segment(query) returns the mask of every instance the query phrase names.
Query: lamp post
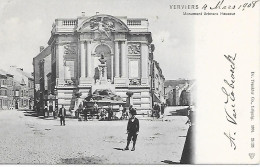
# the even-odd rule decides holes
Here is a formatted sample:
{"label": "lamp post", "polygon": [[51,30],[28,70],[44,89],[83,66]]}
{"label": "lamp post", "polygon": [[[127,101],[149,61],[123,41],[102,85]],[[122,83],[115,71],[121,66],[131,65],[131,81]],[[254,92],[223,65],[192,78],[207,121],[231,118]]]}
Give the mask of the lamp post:
{"label": "lamp post", "polygon": [[19,90],[15,90],[14,96],[15,104],[15,109],[18,109],[19,107],[18,103],[19,101]]}
{"label": "lamp post", "polygon": [[57,94],[57,90],[58,89],[54,88],[54,93],[53,91],[55,98],[55,112],[58,111],[58,105]]}
{"label": "lamp post", "polygon": [[127,98],[127,102],[126,106],[129,107],[130,107],[130,106],[132,103],[131,98],[133,94],[133,92],[129,91],[127,91],[126,94],[128,97]]}

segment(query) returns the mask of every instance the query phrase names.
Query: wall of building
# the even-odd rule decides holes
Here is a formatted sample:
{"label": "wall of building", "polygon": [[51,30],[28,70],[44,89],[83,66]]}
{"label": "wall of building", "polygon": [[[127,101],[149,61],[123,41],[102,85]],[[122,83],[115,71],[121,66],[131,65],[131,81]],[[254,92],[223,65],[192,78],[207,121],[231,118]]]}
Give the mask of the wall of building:
{"label": "wall of building", "polygon": [[[34,88],[33,78],[31,74],[24,72],[22,69],[15,66],[11,66],[7,72],[14,76],[13,77],[11,82],[14,83],[9,87],[10,91],[12,89],[11,94],[10,94],[12,97],[12,102],[11,106],[14,108],[21,109],[32,109],[33,103],[34,91],[33,87]],[[15,92],[19,92],[16,94],[15,96]]]}

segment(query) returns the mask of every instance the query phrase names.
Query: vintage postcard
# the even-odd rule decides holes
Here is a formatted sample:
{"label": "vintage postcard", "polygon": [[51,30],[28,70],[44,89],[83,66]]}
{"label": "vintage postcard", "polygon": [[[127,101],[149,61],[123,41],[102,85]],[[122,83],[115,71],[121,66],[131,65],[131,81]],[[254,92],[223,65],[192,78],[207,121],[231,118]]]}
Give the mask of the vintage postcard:
{"label": "vintage postcard", "polygon": [[184,164],[260,164],[259,126],[260,28],[260,0],[94,0],[0,0],[0,59],[0,164],[5,165],[13,164],[46,165],[93,165],[161,165]]}

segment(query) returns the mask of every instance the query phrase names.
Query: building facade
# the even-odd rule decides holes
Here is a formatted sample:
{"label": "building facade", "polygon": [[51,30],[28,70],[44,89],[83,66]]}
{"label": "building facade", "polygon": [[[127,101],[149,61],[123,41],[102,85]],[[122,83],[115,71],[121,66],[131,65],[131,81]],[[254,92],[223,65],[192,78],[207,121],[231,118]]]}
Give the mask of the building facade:
{"label": "building facade", "polygon": [[[108,15],[96,15],[90,17],[84,15],[74,19],[56,19],[51,32],[51,36],[48,42],[50,48],[51,60],[51,72],[46,75],[47,85],[47,89],[50,90],[50,95],[55,96],[58,100],[58,106],[63,105],[68,109],[73,109],[75,104],[74,93],[78,92],[82,93],[81,98],[85,98],[97,89],[109,89],[116,94],[126,100],[127,96],[126,93],[130,91],[133,93],[132,100],[132,104],[137,110],[139,114],[145,113],[152,108],[152,93],[151,89],[152,85],[151,75],[153,62],[152,36],[148,29],[148,20],[141,18],[116,17]],[[39,64],[34,62],[35,68],[39,68]]]}
{"label": "building facade", "polygon": [[24,72],[22,68],[17,68],[16,66],[12,66],[8,69],[8,73],[12,75],[13,75],[13,87],[12,85],[13,91],[13,105],[15,109],[32,109],[34,104],[33,100],[34,98],[34,81],[32,75],[26,72]]}
{"label": "building facade", "polygon": [[196,96],[196,85],[195,87],[196,82],[193,80],[167,80],[165,83],[165,91],[166,101],[167,105],[172,106],[184,106],[193,105],[195,104]]}
{"label": "building facade", "polygon": [[13,75],[10,74],[5,71],[0,69],[0,109],[11,109],[14,105],[14,100],[13,102],[14,91],[13,87],[14,83],[13,79]]}
{"label": "building facade", "polygon": [[156,60],[152,60],[152,69],[151,73],[152,79],[151,77],[152,86],[153,102],[158,104],[165,103],[165,93],[164,86],[165,78],[160,67],[158,62]]}
{"label": "building facade", "polygon": [[32,109],[33,103],[33,95],[34,97],[33,88],[33,79],[28,74],[24,72],[19,68],[13,67],[9,67],[11,68],[7,72],[3,70],[0,69],[0,109]]}
{"label": "building facade", "polygon": [[[37,112],[42,112],[48,101],[48,97],[51,93],[51,88],[50,90],[51,85],[49,77],[51,73],[52,68],[51,65],[51,47],[49,46],[45,48],[41,46],[40,49],[40,53],[33,59],[34,77],[34,101]],[[40,114],[42,113],[37,113]]]}

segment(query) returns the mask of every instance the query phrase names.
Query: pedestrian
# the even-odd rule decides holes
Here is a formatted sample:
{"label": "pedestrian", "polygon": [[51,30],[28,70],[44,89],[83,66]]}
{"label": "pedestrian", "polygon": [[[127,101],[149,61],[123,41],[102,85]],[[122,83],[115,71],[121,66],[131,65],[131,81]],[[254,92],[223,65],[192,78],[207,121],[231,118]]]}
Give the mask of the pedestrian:
{"label": "pedestrian", "polygon": [[98,112],[98,104],[95,102],[93,106],[94,114],[97,114]]}
{"label": "pedestrian", "polygon": [[55,118],[55,112],[54,112],[52,104],[50,104],[49,107],[49,113],[50,111],[53,115],[54,120]]}
{"label": "pedestrian", "polygon": [[65,110],[64,106],[63,104],[59,111],[59,114],[58,114],[60,118],[60,122],[61,126],[64,125],[65,127],[65,123],[66,109]]}
{"label": "pedestrian", "polygon": [[103,121],[105,120],[105,111],[102,105],[99,111],[100,113],[100,120]]}
{"label": "pedestrian", "polygon": [[158,104],[155,104],[153,108],[153,115],[152,113],[153,117],[158,117],[158,112],[159,108],[158,110],[159,106]]}
{"label": "pedestrian", "polygon": [[123,119],[123,109],[124,109],[122,105],[120,105],[119,108],[119,112],[118,117],[119,119]]}
{"label": "pedestrian", "polygon": [[161,109],[161,115],[164,115],[165,104],[163,103],[162,102]]}
{"label": "pedestrian", "polygon": [[44,117],[47,113],[47,117],[49,117],[49,114],[47,105],[45,105],[44,110]]}
{"label": "pedestrian", "polygon": [[54,119],[57,119],[58,112],[58,108],[56,107],[55,106],[54,115]]}
{"label": "pedestrian", "polygon": [[87,118],[87,116],[88,112],[87,107],[86,105],[83,110],[84,120],[85,121],[89,120]]}
{"label": "pedestrian", "polygon": [[136,110],[135,109],[131,107],[131,109],[129,113],[130,113],[129,115],[130,117],[128,121],[127,128],[127,132],[128,136],[127,137],[127,145],[124,150],[129,150],[129,145],[132,139],[133,142],[133,146],[131,150],[132,151],[136,150],[135,149],[136,142],[139,131],[139,120],[135,117],[136,113]]}
{"label": "pedestrian", "polygon": [[126,107],[123,107],[122,116],[123,114],[123,119],[127,119],[127,116]]}
{"label": "pedestrian", "polygon": [[160,110],[161,108],[159,104],[157,104],[157,119],[160,118]]}
{"label": "pedestrian", "polygon": [[108,121],[111,121],[112,120],[113,112],[111,104],[108,109]]}
{"label": "pedestrian", "polygon": [[81,112],[82,114],[83,107],[82,103],[80,103],[78,109],[76,111],[76,116],[75,114],[76,118],[79,118],[80,114]]}

